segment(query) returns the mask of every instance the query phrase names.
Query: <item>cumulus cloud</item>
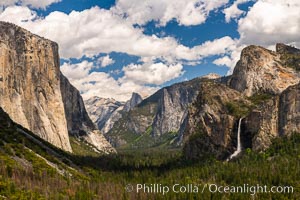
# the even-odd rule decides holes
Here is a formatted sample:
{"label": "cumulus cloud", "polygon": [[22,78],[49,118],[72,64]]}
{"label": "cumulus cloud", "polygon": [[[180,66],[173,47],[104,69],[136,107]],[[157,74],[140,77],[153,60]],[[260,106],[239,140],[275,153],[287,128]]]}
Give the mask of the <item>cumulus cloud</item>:
{"label": "cumulus cloud", "polygon": [[0,7],[5,7],[15,5],[28,6],[32,8],[40,8],[44,9],[48,6],[54,3],[57,3],[63,0],[1,0],[0,5]]}
{"label": "cumulus cloud", "polygon": [[151,84],[160,85],[166,82],[179,77],[180,76],[184,74],[183,67],[181,64],[176,64],[168,66],[162,63],[148,63],[146,64],[140,65],[132,64],[127,66],[123,68],[124,73],[124,77],[121,79],[124,81],[130,80],[136,83],[141,84]]}
{"label": "cumulus cloud", "polygon": [[[37,16],[35,12],[26,7],[14,6],[5,9],[0,15],[0,20],[12,22],[32,31],[34,33],[58,42],[60,49],[60,56],[63,58],[81,58],[85,56],[92,58],[102,53],[120,52],[141,57],[142,64],[136,65],[132,64],[123,68],[124,76],[116,80],[108,74],[100,72],[92,72],[95,67],[93,64],[86,61],[76,64],[66,63],[62,65],[61,70],[80,91],[82,91],[84,98],[92,95],[113,96],[117,99],[126,98],[134,91],[143,93],[148,96],[150,92],[156,91],[157,87],[148,87],[143,84],[150,84],[159,85],[179,77],[184,73],[182,64],[189,64],[194,65],[200,62],[204,58],[210,56],[227,54],[233,51],[237,41],[229,37],[220,38],[192,47],[188,47],[181,44],[175,39],[171,37],[159,37],[155,35],[150,36],[143,34],[143,29],[134,27],[130,22],[109,10],[100,9],[99,7],[94,7],[80,12],[74,11],[68,14],[56,11],[43,18]],[[99,58],[98,63],[103,67],[113,63],[115,61],[108,56]],[[98,80],[97,75],[107,80],[106,87],[102,81]],[[162,61],[159,63],[153,62],[158,59]],[[110,87],[115,89],[104,89]]]}
{"label": "cumulus cloud", "polygon": [[229,45],[235,41],[229,37],[225,37],[190,48],[178,43],[176,39],[172,37],[159,37],[155,35],[150,36],[143,34],[143,29],[134,27],[129,22],[107,10],[96,7],[79,12],[73,10],[70,14],[54,11],[44,18],[38,18],[35,13],[25,7],[14,6],[7,8],[4,12],[0,14],[0,20],[12,22],[17,24],[37,34],[58,42],[60,46],[60,54],[62,58],[80,58],[84,56],[92,57],[101,53],[119,52],[142,57],[142,60],[146,60],[150,61],[158,58],[171,63],[175,63],[181,60],[196,61],[206,56],[226,51]]}
{"label": "cumulus cloud", "polygon": [[246,45],[240,44],[237,43],[235,47],[226,55],[224,55],[224,56],[214,60],[213,63],[220,66],[225,66],[229,67],[227,74],[228,75],[232,74],[234,68],[240,57],[240,52],[241,54],[242,49],[246,47]]}
{"label": "cumulus cloud", "polygon": [[[120,52],[141,57],[141,64],[132,64],[122,68],[124,76],[116,80],[111,76],[117,72],[106,73],[100,72],[91,72],[97,67],[91,62],[84,61],[76,64],[65,63],[61,66],[61,70],[82,93],[85,98],[90,96],[97,95],[105,97],[112,97],[125,100],[130,97],[131,92],[139,92],[145,96],[158,89],[154,87],[145,86],[150,84],[158,86],[166,82],[179,77],[184,73],[182,64],[194,65],[199,64],[203,58],[217,55],[223,58],[214,62],[219,65],[223,64],[230,65],[235,61],[235,54],[238,41],[227,36],[210,41],[207,41],[202,44],[192,47],[188,47],[181,44],[174,38],[170,37],[151,35],[145,35],[142,28],[134,26],[130,18],[125,18],[113,9],[109,10],[105,10],[98,7],[94,7],[83,11],[73,11],[68,14],[61,12],[55,11],[44,17],[37,16],[36,13],[27,7],[17,6],[12,6],[5,9],[0,15],[0,20],[7,21],[17,24],[29,30],[34,33],[58,42],[60,49],[60,54],[62,58],[81,58],[85,56],[92,58],[102,53]],[[186,1],[197,3],[192,5],[198,7],[205,5],[206,13],[204,21],[209,12],[219,7],[228,1]],[[166,23],[170,20],[175,19],[180,23],[186,25],[193,22],[188,22],[183,19],[185,14],[175,14],[173,13],[158,23]],[[104,67],[114,63],[114,60],[107,55],[99,58],[97,63],[99,67]],[[172,12],[183,10],[175,8]],[[168,4],[164,0],[162,5]],[[145,6],[141,0],[141,6]],[[203,23],[201,21],[192,23]],[[155,20],[150,17],[149,20]],[[228,59],[224,58],[226,55]]]}
{"label": "cumulus cloud", "polygon": [[17,24],[37,34],[58,42],[60,46],[60,53],[63,58],[81,58],[83,55],[91,57],[100,53],[120,52],[140,56],[159,56],[170,55],[172,51],[178,44],[174,38],[169,37],[159,38],[155,35],[149,36],[143,34],[143,29],[135,28],[131,24],[123,19],[107,10],[96,7],[79,12],[73,11],[69,14],[56,11],[51,13],[44,18],[34,19],[34,13],[25,7],[16,7],[8,8],[0,15],[0,20],[7,21]]}
{"label": "cumulus cloud", "polygon": [[75,80],[83,78],[87,76],[93,68],[95,68],[92,62],[84,61],[80,62],[82,63],[71,64],[69,63],[65,63],[61,66],[61,70],[64,75],[70,79]]}
{"label": "cumulus cloud", "polygon": [[193,50],[203,57],[211,56],[214,55],[218,55],[230,52],[236,49],[237,40],[235,40],[229,37],[230,36],[226,36],[212,41],[207,41],[205,42],[201,45],[194,47]]}
{"label": "cumulus cloud", "polygon": [[5,12],[0,13],[0,20],[3,21],[14,23],[16,24],[25,23],[29,21],[31,21],[37,18],[37,13],[31,10],[27,7],[21,6],[10,6],[3,11]]}
{"label": "cumulus cloud", "polygon": [[170,21],[174,19],[181,25],[189,26],[190,25],[197,25],[205,22],[210,12],[228,3],[228,0],[175,0],[171,1],[167,0],[118,0],[114,9],[114,11],[122,16],[126,16],[127,20],[134,24],[138,24],[143,25],[152,20],[159,22],[159,26],[164,26]]}
{"label": "cumulus cloud", "polygon": [[241,36],[241,43],[248,44],[258,44],[266,46],[273,45],[278,42],[282,42],[286,43],[293,44],[299,47],[300,45],[300,39],[299,35],[300,29],[300,17],[299,13],[300,7],[300,2],[297,0],[278,0],[274,1],[270,0],[258,0],[249,11],[245,17],[239,20],[238,25],[239,25],[238,30]]}
{"label": "cumulus cloud", "polygon": [[239,6],[237,5],[244,3],[249,2],[254,0],[236,0],[231,6],[223,10],[223,12],[225,15],[225,19],[228,24],[231,20],[232,19],[236,19],[241,16],[241,15],[245,13],[245,11],[243,11],[237,7]]}
{"label": "cumulus cloud", "polygon": [[116,99],[120,101],[126,101],[130,98],[132,93],[135,92],[139,93],[141,96],[146,97],[156,92],[160,88],[156,87],[153,87],[137,84],[131,81],[127,81],[121,82],[113,78],[106,73],[100,72],[93,72],[86,77],[72,82],[70,82],[81,91],[84,99],[87,99],[93,96],[100,96],[104,98],[112,98]]}
{"label": "cumulus cloud", "polygon": [[106,98],[114,98],[121,101],[127,101],[131,96],[132,92],[137,92],[145,97],[148,96],[158,90],[160,88],[156,87],[145,86],[142,84],[140,84],[133,80],[128,79],[116,80],[107,73],[101,72],[92,72],[92,69],[97,68],[92,62],[82,61],[81,63],[73,64],[68,63],[64,63],[61,67],[62,72],[69,80],[81,93],[84,99],[87,99],[93,96],[100,96]]}
{"label": "cumulus cloud", "polygon": [[102,67],[106,67],[106,66],[114,64],[115,62],[108,54],[107,56],[101,57],[98,59],[97,63]]}

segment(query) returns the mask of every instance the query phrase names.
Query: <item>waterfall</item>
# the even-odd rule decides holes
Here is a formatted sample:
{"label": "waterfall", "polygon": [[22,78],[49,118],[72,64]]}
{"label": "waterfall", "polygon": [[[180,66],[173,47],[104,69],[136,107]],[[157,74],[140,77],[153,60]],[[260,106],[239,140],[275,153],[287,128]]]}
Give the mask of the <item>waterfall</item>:
{"label": "waterfall", "polygon": [[230,156],[227,160],[228,161],[235,157],[240,153],[242,148],[241,143],[240,133],[241,131],[241,126],[242,118],[240,118],[239,121],[238,126],[237,141],[237,148],[235,152],[231,155]]}

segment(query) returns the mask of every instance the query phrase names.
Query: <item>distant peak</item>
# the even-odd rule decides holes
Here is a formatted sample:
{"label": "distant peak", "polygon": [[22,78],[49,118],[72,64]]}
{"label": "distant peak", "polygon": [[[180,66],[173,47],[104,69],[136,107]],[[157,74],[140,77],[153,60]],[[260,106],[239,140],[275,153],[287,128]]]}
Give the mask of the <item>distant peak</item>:
{"label": "distant peak", "polygon": [[242,55],[245,54],[255,52],[263,52],[261,51],[266,52],[272,52],[271,50],[267,49],[264,47],[256,45],[250,45],[246,47],[242,50]]}
{"label": "distant peak", "polygon": [[135,92],[133,92],[131,98],[131,99],[135,98],[139,98],[142,99],[141,95]]}
{"label": "distant peak", "polygon": [[280,54],[300,54],[300,50],[292,46],[287,45],[282,43],[277,43],[276,46],[276,52]]}
{"label": "distant peak", "polygon": [[130,100],[127,101],[124,107],[124,110],[127,112],[134,108],[134,107],[140,103],[143,99],[138,93],[133,92],[131,97]]}

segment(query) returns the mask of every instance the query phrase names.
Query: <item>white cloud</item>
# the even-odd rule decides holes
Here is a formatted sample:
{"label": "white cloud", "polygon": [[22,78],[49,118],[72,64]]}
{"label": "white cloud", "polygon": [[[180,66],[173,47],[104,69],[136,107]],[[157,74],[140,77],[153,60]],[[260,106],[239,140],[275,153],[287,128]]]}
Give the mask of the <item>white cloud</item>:
{"label": "white cloud", "polygon": [[30,21],[31,21],[37,18],[36,12],[35,12],[31,10],[27,7],[19,6],[10,6],[3,11],[5,12],[0,13],[0,20],[17,24],[24,23]]}
{"label": "white cloud", "polygon": [[229,56],[225,56],[220,58],[219,58],[213,61],[214,64],[219,65],[231,66],[232,62],[231,58]]}
{"label": "white cloud", "polygon": [[57,3],[63,0],[1,0],[0,5],[0,7],[4,7],[16,5],[27,6],[34,8],[40,8],[44,9],[48,6],[54,3]]}
{"label": "white cloud", "polygon": [[68,63],[64,63],[61,67],[61,70],[64,75],[70,79],[74,80],[81,79],[89,75],[90,71],[94,68],[95,68],[92,62],[82,61],[81,63],[73,64]]}
{"label": "white cloud", "polygon": [[[147,36],[143,34],[142,29],[134,28],[130,23],[106,10],[95,7],[79,12],[73,11],[68,15],[64,13],[55,11],[44,18],[32,20],[34,14],[26,7],[13,7],[5,9],[3,13],[0,16],[0,20],[7,21],[17,24],[37,34],[58,42],[60,46],[60,53],[63,58],[80,58],[84,55],[91,57],[100,53],[120,52],[140,56],[164,56],[172,54],[172,50],[178,45],[176,39],[169,37],[159,38],[155,35]],[[32,13],[32,17],[28,14]]]}
{"label": "white cloud", "polygon": [[123,68],[124,74],[125,74],[123,78],[121,79],[124,81],[130,80],[136,83],[141,84],[151,84],[160,85],[166,82],[179,77],[180,76],[184,74],[183,67],[181,64],[176,64],[168,66],[162,63],[148,63],[146,64],[140,65],[132,64]]}
{"label": "white cloud", "polygon": [[199,46],[194,47],[193,50],[203,57],[211,56],[214,55],[218,55],[230,52],[234,50],[238,41],[234,40],[228,36],[223,37],[212,41],[207,41],[201,45]]}
{"label": "white cloud", "polygon": [[273,45],[278,42],[281,42],[293,44],[300,47],[300,39],[299,35],[300,29],[300,17],[299,13],[300,7],[300,2],[297,0],[258,0],[244,18],[240,19],[238,25],[239,25],[238,30],[241,36],[241,43],[248,44],[257,44],[265,46]]}
{"label": "white cloud", "polygon": [[237,44],[233,49],[233,50],[226,55],[217,59],[212,62],[215,64],[221,66],[225,66],[229,67],[227,74],[228,75],[232,74],[234,68],[236,64],[240,58],[240,54],[242,50],[242,49],[246,47],[245,45]]}
{"label": "white cloud", "polygon": [[159,85],[171,80],[180,76],[184,73],[182,65],[178,64],[168,66],[161,63],[138,65],[132,64],[123,68],[124,76],[116,80],[107,73],[101,72],[92,72],[95,67],[92,62],[82,61],[81,63],[73,64],[68,63],[64,63],[61,67],[61,72],[65,75],[76,88],[79,89],[85,99],[87,99],[93,96],[110,97],[123,101],[128,100],[133,92],[136,92],[140,94],[145,97],[150,95],[159,89],[158,87],[145,86],[145,84],[150,84]]}
{"label": "white cloud", "polygon": [[105,67],[109,65],[111,65],[115,63],[115,61],[111,58],[110,57],[108,54],[107,56],[101,57],[98,59],[98,65],[99,63],[101,67]]}
{"label": "white cloud", "polygon": [[[226,56],[234,62],[235,56],[235,51],[238,41],[227,36],[210,41],[207,41],[202,44],[192,47],[188,47],[180,44],[175,38],[169,37],[159,37],[155,35],[150,36],[143,34],[143,29],[134,27],[131,21],[114,14],[112,10],[106,10],[95,7],[80,12],[74,11],[68,14],[56,11],[51,13],[43,18],[37,16],[35,12],[26,7],[14,6],[5,9],[0,15],[0,20],[13,22],[31,31],[34,33],[58,42],[60,49],[60,54],[62,58],[82,58],[83,56],[92,57],[96,56],[102,53],[120,52],[141,57],[142,64],[136,65],[132,64],[123,68],[124,76],[116,80],[107,73],[99,72],[92,72],[95,67],[92,62],[84,61],[76,64],[66,63],[61,66],[61,70],[82,93],[85,98],[95,95],[106,97],[113,97],[120,100],[125,100],[130,97],[132,92],[137,92],[147,96],[159,88],[145,86],[145,84],[150,84],[159,85],[179,77],[184,73],[182,64],[196,65],[204,58],[210,56],[218,55],[223,57]],[[213,10],[222,4],[228,1],[205,1],[208,10]],[[112,64],[114,60],[108,56],[104,56],[98,60],[102,67]],[[226,61],[220,60],[215,62],[220,65]],[[178,18],[174,17],[183,23],[183,18]],[[159,63],[154,63],[158,59],[162,61]],[[167,22],[170,18],[165,18]],[[226,64],[231,63],[227,60]]]}
{"label": "white cloud", "polygon": [[[149,87],[144,84],[150,84],[159,85],[179,77],[184,73],[182,64],[189,64],[194,65],[198,63],[207,56],[229,54],[233,51],[236,41],[229,37],[225,37],[206,42],[191,48],[180,44],[173,37],[161,37],[144,35],[142,29],[133,27],[131,23],[107,10],[96,7],[79,12],[73,10],[70,14],[54,11],[44,18],[39,17],[27,7],[14,6],[6,8],[0,15],[0,20],[13,22],[33,32],[34,33],[58,42],[60,49],[60,54],[62,58],[82,58],[83,56],[92,57],[104,53],[119,52],[131,55],[140,56],[143,64],[139,65],[130,65],[123,68],[124,76],[117,81],[107,73],[99,72],[92,72],[95,67],[91,62],[84,61],[80,63],[74,64],[66,63],[62,65],[61,70],[82,93],[85,98],[95,95],[106,97],[113,97],[120,100],[125,100],[130,97],[132,92],[137,92],[146,96],[157,90],[157,87]],[[102,67],[112,63],[113,61],[108,55],[99,59]],[[163,62],[153,64],[155,59],[159,59]]]}
{"label": "white cloud", "polygon": [[[238,30],[240,34],[240,38],[230,52],[223,56],[213,61],[214,64],[219,65],[227,65],[230,69],[227,74],[231,74],[236,64],[239,59],[241,50],[248,45],[253,44],[260,45],[273,50],[275,49],[274,44],[281,42],[294,45],[300,47],[300,39],[299,35],[300,29],[300,17],[299,13],[300,7],[300,2],[297,0],[278,0],[274,1],[270,0],[258,0],[249,10],[245,16],[238,21]],[[230,21],[231,19],[240,17],[237,11],[235,16],[234,7],[240,4],[249,1],[247,0],[238,0],[231,6],[233,10],[224,10],[226,17],[226,21]]]}
{"label": "white cloud", "polygon": [[62,72],[77,89],[81,92],[84,99],[87,99],[93,96],[100,96],[106,98],[114,98],[121,101],[127,101],[131,96],[132,92],[137,92],[145,97],[153,93],[159,89],[158,87],[153,87],[145,86],[134,81],[128,79],[116,80],[107,73],[101,72],[92,72],[92,69],[96,68],[92,62],[83,61],[80,63],[74,64],[64,63],[61,67]]}
{"label": "white cloud", "polygon": [[116,7],[112,10],[120,15],[125,16],[127,20],[134,24],[136,23],[142,25],[143,25],[150,21],[154,20],[159,22],[159,25],[163,26],[170,21],[174,19],[180,24],[186,26],[193,25],[197,25],[205,22],[210,12],[228,3],[228,0],[171,0],[173,1],[167,0],[117,0]]}
{"label": "white cloud", "polygon": [[236,19],[241,16],[241,15],[245,13],[245,12],[239,9],[238,6],[239,5],[247,2],[254,1],[252,0],[236,0],[231,6],[223,10],[223,12],[225,15],[225,19],[228,24],[231,20],[232,19]]}
{"label": "white cloud", "polygon": [[43,36],[57,42],[60,47],[60,54],[62,58],[80,58],[84,56],[92,57],[101,53],[119,52],[142,57],[142,60],[149,62],[158,58],[170,63],[177,63],[181,60],[193,61],[197,61],[203,57],[211,55],[215,53],[224,53],[229,46],[235,42],[229,37],[225,37],[190,48],[179,44],[173,37],[164,37],[160,38],[154,35],[150,36],[143,34],[143,30],[139,28],[134,28],[132,24],[108,10],[101,9],[96,7],[79,12],[73,11],[68,15],[64,13],[55,11],[44,18],[37,18],[36,14],[26,7],[15,7],[6,8],[0,16],[0,20],[7,21],[17,24],[31,31],[36,34]]}

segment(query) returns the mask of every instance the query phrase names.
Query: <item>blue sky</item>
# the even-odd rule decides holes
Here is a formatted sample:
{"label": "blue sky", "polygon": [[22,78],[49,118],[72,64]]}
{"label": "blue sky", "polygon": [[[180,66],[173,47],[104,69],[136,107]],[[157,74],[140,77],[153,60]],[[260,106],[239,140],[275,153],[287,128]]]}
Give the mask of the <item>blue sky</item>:
{"label": "blue sky", "polygon": [[144,0],[48,0],[44,1],[30,0],[4,0],[0,5],[0,20],[15,23],[37,34],[57,42],[60,46],[61,70],[80,91],[85,99],[92,96],[109,97],[124,101],[129,98],[132,92],[137,92],[145,97],[150,95],[162,87],[211,73],[216,73],[222,76],[230,74],[239,58],[241,50],[249,44],[260,45],[273,50],[275,43],[280,42],[299,46],[300,17],[298,13],[300,7],[297,0],[279,0],[275,2],[270,0],[172,0]]}

